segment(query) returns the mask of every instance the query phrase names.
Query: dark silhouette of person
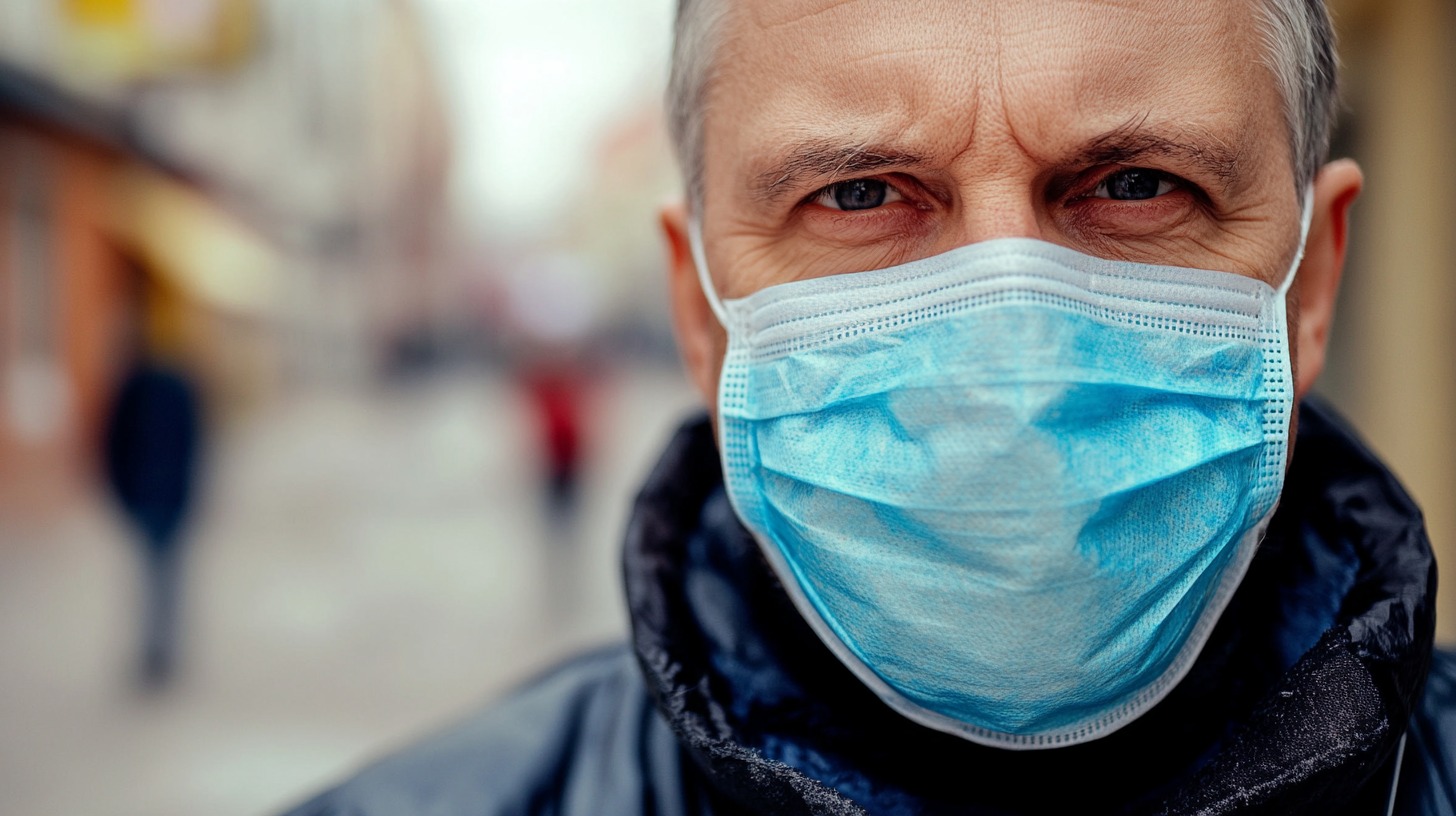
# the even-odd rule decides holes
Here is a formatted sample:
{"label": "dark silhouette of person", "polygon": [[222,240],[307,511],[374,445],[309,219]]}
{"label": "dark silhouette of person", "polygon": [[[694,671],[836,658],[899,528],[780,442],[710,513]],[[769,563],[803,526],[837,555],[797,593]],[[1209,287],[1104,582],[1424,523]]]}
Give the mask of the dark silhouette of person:
{"label": "dark silhouette of person", "polygon": [[121,383],[105,432],[104,451],[106,477],[121,507],[140,533],[146,581],[142,623],[141,682],[148,688],[160,688],[171,678],[176,662],[181,584],[182,528],[193,503],[201,444],[201,402],[193,385],[183,372],[161,363],[144,360],[134,364]]}

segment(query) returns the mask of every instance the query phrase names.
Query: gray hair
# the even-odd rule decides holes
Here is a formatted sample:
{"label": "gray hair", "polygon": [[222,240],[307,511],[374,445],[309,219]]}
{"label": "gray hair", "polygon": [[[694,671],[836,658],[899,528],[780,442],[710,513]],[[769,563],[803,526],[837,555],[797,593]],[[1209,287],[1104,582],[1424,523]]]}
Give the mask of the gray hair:
{"label": "gray hair", "polygon": [[703,124],[706,114],[708,90],[716,64],[713,57],[719,49],[722,28],[721,21],[726,14],[727,6],[723,0],[678,0],[666,104],[669,131],[688,190],[689,206],[697,211],[703,196]]}
{"label": "gray hair", "polygon": [[1261,32],[1264,43],[1266,65],[1273,74],[1283,99],[1297,186],[1301,191],[1308,185],[1326,159],[1339,107],[1338,66],[1334,28],[1324,0],[1261,0]]}
{"label": "gray hair", "polygon": [[[1265,47],[1265,62],[1282,92],[1297,189],[1304,190],[1325,160],[1338,108],[1337,65],[1334,29],[1324,0],[1260,0],[1260,33]],[[669,130],[688,189],[690,208],[700,207],[703,191],[703,122],[722,29],[721,22],[727,11],[727,0],[678,0],[667,102]]]}

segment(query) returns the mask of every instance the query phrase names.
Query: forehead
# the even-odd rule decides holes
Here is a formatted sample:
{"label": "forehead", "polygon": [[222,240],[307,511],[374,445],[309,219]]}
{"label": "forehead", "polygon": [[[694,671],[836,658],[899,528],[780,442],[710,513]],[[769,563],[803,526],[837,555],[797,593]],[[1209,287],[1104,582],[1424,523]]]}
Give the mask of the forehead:
{"label": "forehead", "polygon": [[1280,101],[1271,75],[1265,68],[1254,0],[743,0],[731,3],[708,112],[708,148],[727,147],[739,153],[769,148],[786,137],[881,138],[887,132],[933,147],[969,149],[975,140],[1002,137],[1016,141],[1029,153],[1145,118],[1166,125],[1184,124],[1232,138],[1248,131],[1251,118],[1277,116]]}

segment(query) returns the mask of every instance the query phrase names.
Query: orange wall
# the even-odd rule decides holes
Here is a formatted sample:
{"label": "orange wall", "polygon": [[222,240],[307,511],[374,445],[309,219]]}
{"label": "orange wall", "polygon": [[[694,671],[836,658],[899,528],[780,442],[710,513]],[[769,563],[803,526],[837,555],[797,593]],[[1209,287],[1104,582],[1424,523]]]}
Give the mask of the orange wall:
{"label": "orange wall", "polygon": [[0,138],[9,148],[0,159],[0,397],[5,395],[7,372],[17,359],[17,332],[12,324],[17,277],[12,230],[14,220],[12,190],[17,178],[16,161],[34,162],[48,191],[47,202],[51,227],[48,256],[53,283],[49,319],[54,327],[70,403],[55,433],[43,439],[23,439],[15,432],[5,400],[0,400],[0,520],[43,518],[63,508],[92,470],[96,445],[119,362],[117,342],[126,317],[126,269],[105,238],[108,180],[119,160],[101,149],[56,134],[0,125]]}

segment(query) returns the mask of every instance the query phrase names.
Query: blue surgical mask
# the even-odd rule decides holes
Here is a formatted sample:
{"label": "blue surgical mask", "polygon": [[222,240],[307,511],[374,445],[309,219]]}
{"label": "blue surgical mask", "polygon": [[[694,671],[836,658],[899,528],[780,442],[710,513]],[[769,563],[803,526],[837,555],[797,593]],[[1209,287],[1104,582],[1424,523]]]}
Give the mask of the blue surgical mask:
{"label": "blue surgical mask", "polygon": [[1188,671],[1250,563],[1282,490],[1293,396],[1285,299],[1302,255],[1311,210],[1307,200],[1298,254],[1278,289],[1238,274],[1104,260],[1034,239],[997,239],[892,268],[791,282],[721,303],[710,281],[696,224],[691,238],[703,287],[729,338],[718,393],[719,440],[728,496],[807,621],[838,658],[889,705],[916,722],[991,746],[1015,749],[1062,747],[1107,735],[1155,706]]}

